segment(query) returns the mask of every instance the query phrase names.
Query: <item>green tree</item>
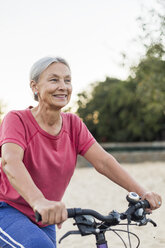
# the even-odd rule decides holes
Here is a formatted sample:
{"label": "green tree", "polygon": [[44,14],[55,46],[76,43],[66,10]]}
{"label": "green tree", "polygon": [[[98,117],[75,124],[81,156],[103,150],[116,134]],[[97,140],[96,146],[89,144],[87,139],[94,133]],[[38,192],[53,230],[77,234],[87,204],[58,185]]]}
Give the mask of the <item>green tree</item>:
{"label": "green tree", "polygon": [[[105,81],[97,83],[93,88],[90,98],[88,98],[85,92],[79,94],[80,99],[78,103],[78,108],[77,113],[84,121],[90,130],[96,138],[100,141],[109,141],[124,140],[128,137],[125,131],[125,127],[127,124],[127,116],[129,112],[128,108],[133,108],[132,102],[134,99],[132,92],[134,87],[133,83],[130,86],[129,82],[125,82],[117,79],[107,77]],[[126,115],[126,118],[123,122],[123,119]]]}
{"label": "green tree", "polygon": [[[139,59],[139,63],[130,69],[130,75],[127,80],[123,81],[107,77],[105,81],[94,84],[90,95],[85,91],[79,94],[79,97],[77,113],[84,121],[97,140],[102,141],[142,141],[165,140],[165,59],[165,5],[164,1],[158,0],[161,8],[148,10],[149,15],[144,15],[138,19],[140,22],[142,32],[140,36],[140,42],[145,48],[145,55]],[[148,19],[144,18],[147,16]]]}
{"label": "green tree", "polygon": [[162,44],[152,44],[148,49],[145,58],[141,60],[137,67],[134,67],[132,70],[135,76],[130,78],[130,80],[134,81],[137,86],[136,95],[140,103],[141,109],[140,113],[141,115],[141,123],[143,123],[143,134],[144,140],[164,139],[165,125],[165,69],[164,71],[165,65],[165,60],[163,59],[165,54]]}
{"label": "green tree", "polygon": [[100,141],[143,141],[160,140],[165,139],[164,135],[165,131],[165,62],[163,59],[165,53],[161,44],[157,44],[148,48],[146,55],[139,63],[136,67],[132,68],[131,74],[127,80],[123,81],[116,79],[108,78],[108,76],[104,82],[96,82],[89,97],[85,91],[79,94],[78,108],[77,113],[84,121],[95,137]]}

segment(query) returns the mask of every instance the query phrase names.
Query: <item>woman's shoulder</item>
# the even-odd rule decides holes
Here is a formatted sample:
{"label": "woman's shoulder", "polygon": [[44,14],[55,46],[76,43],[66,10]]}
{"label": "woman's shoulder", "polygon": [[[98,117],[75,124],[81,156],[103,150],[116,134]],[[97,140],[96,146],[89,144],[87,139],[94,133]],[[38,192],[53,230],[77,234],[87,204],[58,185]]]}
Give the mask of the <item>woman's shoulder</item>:
{"label": "woman's shoulder", "polygon": [[10,126],[11,124],[12,128],[14,126],[18,128],[22,127],[23,125],[24,129],[26,127],[32,126],[29,115],[29,109],[26,109],[22,110],[11,110],[6,114],[2,120],[1,125],[2,128],[5,125]]}
{"label": "woman's shoulder", "polygon": [[0,126],[0,133],[7,132],[5,133],[9,134],[9,132],[11,137],[18,136],[19,133],[22,136],[26,137],[26,140],[29,141],[31,137],[35,134],[37,129],[33,123],[30,118],[30,109],[25,109],[23,110],[12,110],[7,113],[3,119],[2,122]]}
{"label": "woman's shoulder", "polygon": [[28,109],[23,109],[25,110],[10,110],[4,117],[4,119],[16,119],[17,118],[22,119],[22,120],[27,118],[28,113]]}

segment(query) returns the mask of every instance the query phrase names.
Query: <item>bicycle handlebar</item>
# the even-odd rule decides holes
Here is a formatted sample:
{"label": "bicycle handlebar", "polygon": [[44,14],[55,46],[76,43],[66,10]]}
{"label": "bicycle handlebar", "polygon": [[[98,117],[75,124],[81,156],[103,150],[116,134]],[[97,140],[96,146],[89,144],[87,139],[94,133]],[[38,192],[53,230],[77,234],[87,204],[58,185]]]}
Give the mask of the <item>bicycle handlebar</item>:
{"label": "bicycle handlebar", "polygon": [[67,210],[68,214],[68,218],[73,218],[77,216],[84,215],[90,215],[98,219],[98,220],[105,221],[110,221],[112,220],[112,216],[104,216],[97,212],[97,211],[90,209],[73,208],[72,208],[68,209]]}
{"label": "bicycle handlebar", "polygon": [[[108,231],[112,231],[122,240],[124,247],[128,247],[122,238],[117,232],[128,232],[129,247],[133,247],[131,245],[130,235],[134,235],[137,239],[138,243],[137,247],[139,247],[140,241],[139,237],[135,234],[129,231],[129,225],[136,225],[141,226],[145,225],[149,222],[155,226],[157,224],[152,220],[146,217],[147,213],[145,210],[146,208],[150,208],[150,203],[146,200],[142,200],[135,192],[130,192],[126,198],[129,203],[128,208],[124,213],[120,213],[114,210],[105,216],[91,209],[71,208],[67,209],[68,214],[68,218],[74,218],[75,223],[73,224],[77,226],[77,230],[73,230],[66,233],[60,238],[59,243],[65,238],[70,235],[75,234],[79,234],[82,236],[91,235],[91,234],[95,235],[97,247],[107,247],[106,243],[105,234]],[[116,226],[119,225],[123,225],[127,226],[127,230],[112,228],[112,226]],[[127,220],[126,222],[121,220]]]}
{"label": "bicycle handlebar", "polygon": [[[114,211],[107,216],[102,215],[96,211],[91,209],[72,208],[69,209],[67,209],[68,214],[68,218],[73,218],[77,216],[86,215],[90,215],[101,221],[105,221],[110,223],[114,221],[114,218],[116,218],[117,216],[114,217]],[[126,212],[119,214],[120,219],[125,220],[128,215],[132,215],[137,209],[141,208],[146,209],[146,208],[150,208],[150,205],[148,201],[146,200],[142,200],[144,201],[140,201],[134,205],[129,206],[129,207]]]}
{"label": "bicycle handlebar", "polygon": [[[113,210],[109,214],[105,216],[96,211],[91,209],[71,208],[67,209],[68,218],[74,218],[75,222],[74,225],[77,225],[77,230],[73,230],[66,233],[60,238],[59,243],[68,236],[72,234],[79,234],[82,236],[91,235],[91,234],[95,235],[97,247],[107,247],[107,242],[105,238],[105,231],[113,231],[122,241],[125,247],[127,247],[126,244],[122,238],[117,232],[123,232],[123,231],[128,233],[129,247],[131,248],[130,234],[134,235],[137,239],[138,243],[137,247],[139,247],[140,241],[139,237],[135,234],[129,231],[129,225],[134,225],[143,226],[150,222],[153,226],[157,226],[155,222],[151,219],[146,217],[147,213],[144,209],[150,208],[150,203],[146,200],[141,200],[138,194],[134,193],[135,192],[130,192],[126,197],[127,201],[129,202],[127,210],[123,214]],[[127,225],[127,230],[117,229],[111,228],[112,226],[116,226],[119,225]],[[35,217],[37,222],[42,221],[42,216],[37,212],[35,212]],[[128,220],[126,222],[121,220]],[[100,221],[96,221],[96,219],[99,220]]]}
{"label": "bicycle handlebar", "polygon": [[[86,215],[90,215],[101,221],[105,221],[109,223],[113,222],[114,220],[114,214],[110,213],[108,216],[104,216],[97,212],[91,209],[72,208],[71,208],[67,209],[68,214],[68,218],[73,218],[77,216]],[[123,220],[127,218],[128,214],[129,215],[131,216],[137,209],[141,208],[145,209],[150,207],[149,202],[146,200],[142,200],[144,201],[140,201],[133,205],[129,206],[129,207],[126,212],[119,214],[119,218]],[[41,221],[42,219],[41,215],[36,211],[35,213],[35,217],[37,222]],[[116,216],[115,217],[116,219]]]}
{"label": "bicycle handlebar", "polygon": [[[84,215],[90,215],[98,219],[99,220],[106,221],[110,221],[112,220],[112,216],[104,216],[97,212],[91,209],[87,209],[75,208],[70,208],[68,209],[67,210],[68,214],[68,218],[73,218],[77,216]],[[41,215],[36,211],[35,213],[35,217],[37,222],[41,221],[42,219]]]}
{"label": "bicycle handlebar", "polygon": [[[124,214],[126,214],[127,216],[130,215],[131,216],[137,209],[144,208],[142,209],[150,208],[150,205],[148,201],[147,200],[143,200],[138,202],[134,205],[131,205]],[[125,219],[126,218],[122,217],[123,213],[122,215],[121,213],[121,219]]]}

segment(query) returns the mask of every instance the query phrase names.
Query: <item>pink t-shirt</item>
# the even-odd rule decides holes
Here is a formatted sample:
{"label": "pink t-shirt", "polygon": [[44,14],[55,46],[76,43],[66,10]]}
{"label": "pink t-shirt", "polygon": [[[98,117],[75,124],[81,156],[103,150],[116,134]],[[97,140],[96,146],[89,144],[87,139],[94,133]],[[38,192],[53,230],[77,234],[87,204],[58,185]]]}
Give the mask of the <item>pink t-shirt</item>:
{"label": "pink t-shirt", "polygon": [[[1,147],[3,144],[8,142],[18,144],[24,151],[24,156],[23,161],[27,169],[36,185],[42,192],[47,199],[57,201],[61,200],[75,169],[78,154],[83,156],[95,141],[95,140],[85,125],[78,116],[68,113],[61,113],[63,124],[60,133],[56,136],[50,135],[39,126],[32,114],[30,109],[9,112],[4,118],[0,128],[0,157],[1,155]],[[25,214],[33,221],[35,221],[33,210],[11,185],[2,169],[1,171],[0,176],[0,201],[4,201]]]}

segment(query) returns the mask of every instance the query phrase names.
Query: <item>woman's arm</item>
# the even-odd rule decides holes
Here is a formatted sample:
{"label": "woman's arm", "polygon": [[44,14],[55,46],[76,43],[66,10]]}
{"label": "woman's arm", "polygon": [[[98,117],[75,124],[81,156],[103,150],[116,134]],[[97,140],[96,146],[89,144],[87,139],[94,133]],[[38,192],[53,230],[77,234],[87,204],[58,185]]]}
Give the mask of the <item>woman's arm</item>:
{"label": "woman's arm", "polygon": [[65,205],[61,202],[50,201],[46,199],[42,193],[39,189],[35,184],[25,166],[22,161],[23,160],[24,152],[22,148],[16,144],[10,143],[6,143],[2,145],[2,168],[4,172],[7,176],[9,181],[13,187],[25,200],[33,209],[35,211],[37,210],[42,216],[43,223],[46,224],[51,224],[60,223],[64,221],[67,217],[67,213],[65,207]]}
{"label": "woman's arm", "polygon": [[116,160],[113,156],[108,153],[96,142],[91,146],[85,154],[84,156],[95,168],[98,172],[104,175],[114,182],[119,185],[125,189],[129,192],[135,192],[140,195],[143,199],[147,199],[150,203],[151,209],[155,209],[159,207],[160,207],[159,202],[161,203],[161,198],[158,194],[151,192],[149,192],[145,189],[134,179],[131,176]]}

